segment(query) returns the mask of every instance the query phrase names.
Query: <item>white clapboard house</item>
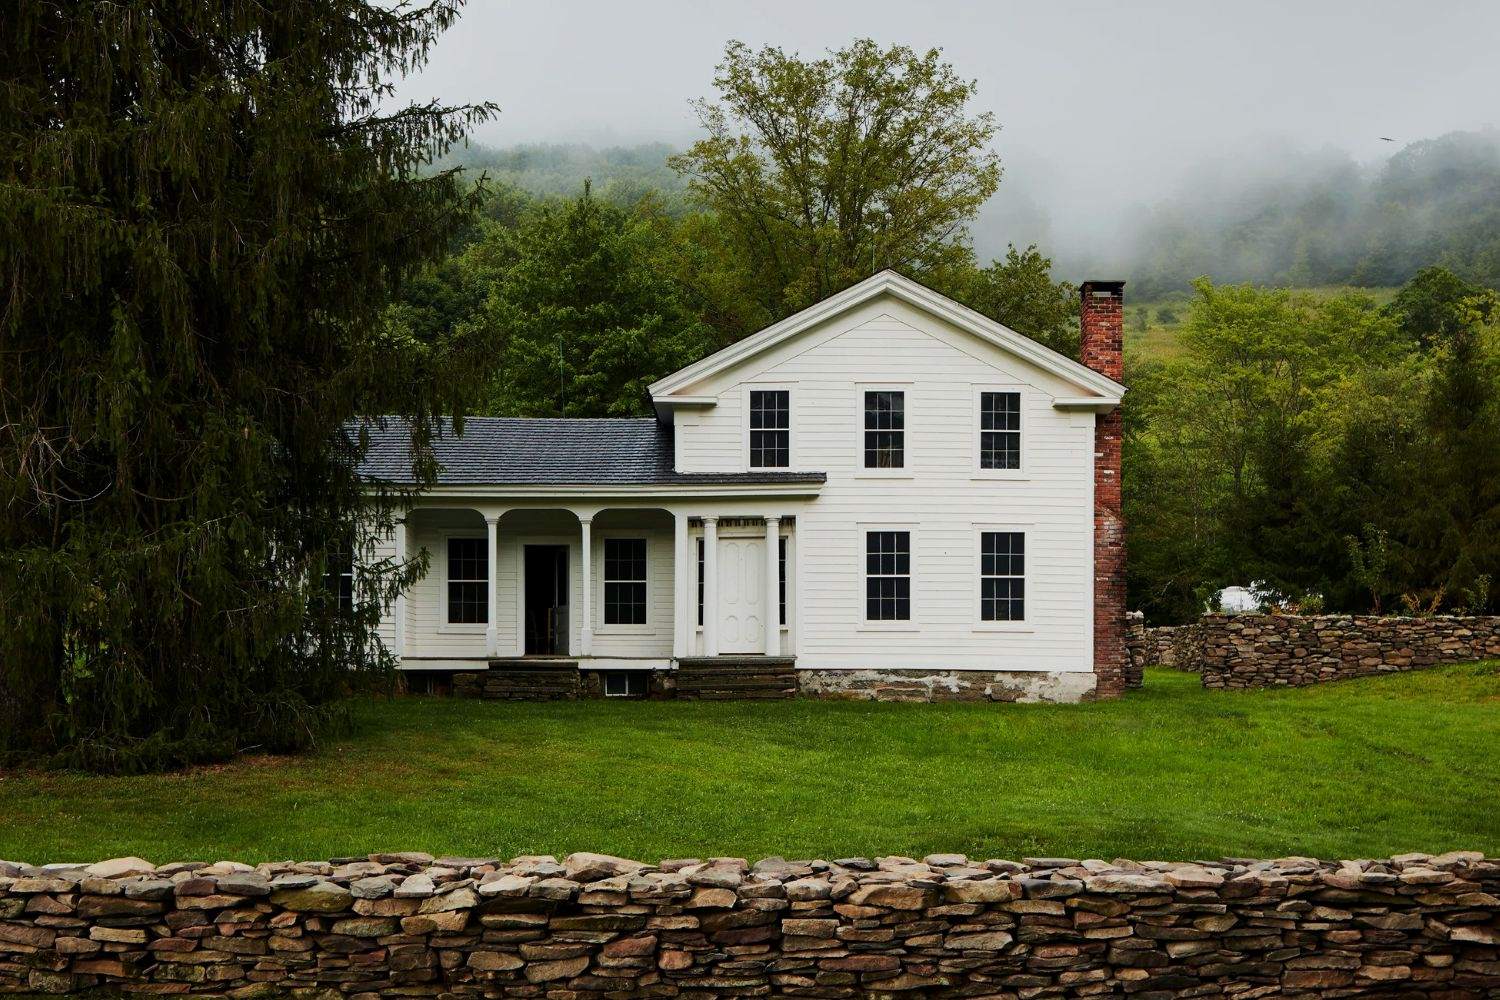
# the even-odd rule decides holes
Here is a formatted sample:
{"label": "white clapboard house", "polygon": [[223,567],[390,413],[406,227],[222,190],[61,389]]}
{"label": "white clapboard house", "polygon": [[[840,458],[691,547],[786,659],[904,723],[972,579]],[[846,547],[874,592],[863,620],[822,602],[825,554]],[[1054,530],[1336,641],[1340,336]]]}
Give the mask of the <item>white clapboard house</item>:
{"label": "white clapboard house", "polygon": [[[594,679],[593,690],[612,695],[668,691],[679,671],[713,665],[725,672],[773,664],[789,672],[804,695],[1073,700],[1119,692],[1123,655],[1123,562],[1119,504],[1121,282],[1091,282],[1082,287],[1082,362],[1065,357],[897,273],[885,271],[651,385],[655,417],[636,419],[471,418],[435,443],[442,471],[398,525],[386,554],[430,553],[430,572],[389,609],[380,634],[410,675],[553,667]],[[411,482],[407,433],[393,424],[376,432],[363,470],[370,477]]]}

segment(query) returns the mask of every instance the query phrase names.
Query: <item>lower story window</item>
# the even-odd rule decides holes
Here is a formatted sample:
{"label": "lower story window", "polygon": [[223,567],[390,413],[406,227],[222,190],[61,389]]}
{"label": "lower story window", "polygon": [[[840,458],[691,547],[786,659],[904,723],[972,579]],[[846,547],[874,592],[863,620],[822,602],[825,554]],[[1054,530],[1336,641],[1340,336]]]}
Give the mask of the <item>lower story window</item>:
{"label": "lower story window", "polygon": [[987,622],[1024,620],[1024,534],[1020,532],[986,532],[981,534],[981,619]]}
{"label": "lower story window", "polygon": [[603,692],[606,697],[645,697],[648,692],[648,674],[643,671],[610,671],[602,674]]}
{"label": "lower story window", "polygon": [[647,623],[647,544],[645,539],[610,538],[605,540],[604,598],[605,610],[604,621],[606,625],[641,625]]}
{"label": "lower story window", "polygon": [[488,543],[486,538],[450,538],[448,542],[447,579],[448,622],[455,624],[486,624],[488,620]]}
{"label": "lower story window", "polygon": [[907,621],[911,618],[910,535],[909,531],[869,531],[866,535],[866,620],[871,621]]}

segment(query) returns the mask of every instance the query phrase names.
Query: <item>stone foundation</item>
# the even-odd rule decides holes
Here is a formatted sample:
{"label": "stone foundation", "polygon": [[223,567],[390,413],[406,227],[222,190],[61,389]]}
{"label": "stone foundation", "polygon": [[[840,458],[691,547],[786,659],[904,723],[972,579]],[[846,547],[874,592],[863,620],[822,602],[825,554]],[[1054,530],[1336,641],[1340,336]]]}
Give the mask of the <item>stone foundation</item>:
{"label": "stone foundation", "polygon": [[494,661],[487,671],[455,673],[453,677],[454,696],[492,700],[542,701],[576,700],[581,694],[581,679],[577,661],[560,661],[515,660],[511,661]]}
{"label": "stone foundation", "polygon": [[959,855],[826,861],[678,860],[651,866],[598,854],[496,860],[393,853],[315,863],[153,865],[131,857],[89,866],[0,864],[0,992],[62,992],[99,988],[110,992],[318,998],[358,997],[689,998],[736,996],[996,998],[1167,997],[1424,997],[1469,1000],[1500,996],[1500,862],[1469,853],[1336,863],[1299,859],[1172,864],[1045,859],[973,861]]}
{"label": "stone foundation", "polygon": [[1273,686],[1297,686],[1500,657],[1500,616],[1470,617],[1441,616],[1422,618],[1326,615],[1322,616],[1209,614],[1193,626],[1187,641],[1179,646],[1179,656],[1189,659],[1202,674],[1205,688],[1255,688]]}
{"label": "stone foundation", "polygon": [[1094,695],[1096,675],[1086,672],[1059,673],[1016,671],[904,670],[876,670],[805,670],[799,672],[800,690],[804,696],[834,699],[928,702],[948,701],[1043,702],[1078,702]]}
{"label": "stone foundation", "polygon": [[731,657],[680,658],[673,674],[676,697],[687,700],[782,700],[794,698],[798,689],[798,676],[794,658],[761,656]]}

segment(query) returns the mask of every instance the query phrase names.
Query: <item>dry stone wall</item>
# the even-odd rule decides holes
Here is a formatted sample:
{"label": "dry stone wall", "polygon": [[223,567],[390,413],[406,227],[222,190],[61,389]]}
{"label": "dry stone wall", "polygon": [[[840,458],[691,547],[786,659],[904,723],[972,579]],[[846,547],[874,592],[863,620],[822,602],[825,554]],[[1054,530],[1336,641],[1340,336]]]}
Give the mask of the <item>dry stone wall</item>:
{"label": "dry stone wall", "polygon": [[1500,617],[1463,617],[1443,616],[1419,618],[1327,615],[1323,616],[1206,614],[1195,626],[1186,654],[1202,675],[1205,688],[1255,688],[1273,686],[1295,686],[1500,657]]}
{"label": "dry stone wall", "polygon": [[0,991],[62,992],[96,988],[115,992],[316,998],[406,996],[689,998],[717,996],[1050,998],[1057,997],[1342,997],[1419,996],[1453,1000],[1500,997],[1500,862],[1471,852],[1335,863],[1299,858],[1171,864],[1044,859],[972,861],[960,855],[825,861],[677,860],[653,866],[597,854],[495,860],[394,853],[316,863],[163,865],[127,858],[86,866],[0,864]]}

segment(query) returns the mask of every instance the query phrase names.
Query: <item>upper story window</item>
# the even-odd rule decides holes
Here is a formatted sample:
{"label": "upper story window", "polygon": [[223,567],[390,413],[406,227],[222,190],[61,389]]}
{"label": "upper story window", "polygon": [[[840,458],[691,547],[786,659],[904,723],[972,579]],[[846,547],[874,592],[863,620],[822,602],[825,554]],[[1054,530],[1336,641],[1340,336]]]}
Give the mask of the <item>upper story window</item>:
{"label": "upper story window", "polygon": [[910,561],[910,531],[867,531],[866,536],[866,620],[871,621],[910,621],[911,576]]}
{"label": "upper story window", "polygon": [[981,532],[981,564],[980,568],[981,588],[980,603],[981,619],[987,622],[1024,621],[1024,560],[1025,540],[1023,532]]}
{"label": "upper story window", "polygon": [[980,393],[979,412],[980,439],[979,444],[980,468],[987,470],[1017,470],[1021,468],[1021,428],[1020,393],[1013,391],[985,391]]}
{"label": "upper story window", "polygon": [[455,538],[448,539],[447,581],[448,621],[454,624],[488,624],[488,543],[486,538]]}
{"label": "upper story window", "polygon": [[904,467],[904,392],[896,390],[869,390],[864,393],[863,417],[864,437],[863,443],[864,467],[868,469],[899,469]]}
{"label": "upper story window", "polygon": [[750,394],[749,465],[753,468],[787,468],[790,464],[790,418],[788,390],[752,390]]}
{"label": "upper story window", "polygon": [[647,623],[647,544],[644,538],[609,538],[605,540],[604,595],[605,625],[642,625]]}

